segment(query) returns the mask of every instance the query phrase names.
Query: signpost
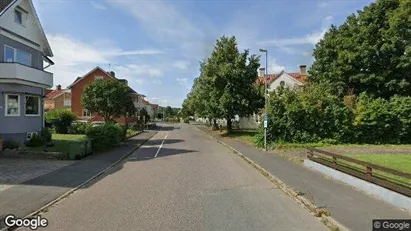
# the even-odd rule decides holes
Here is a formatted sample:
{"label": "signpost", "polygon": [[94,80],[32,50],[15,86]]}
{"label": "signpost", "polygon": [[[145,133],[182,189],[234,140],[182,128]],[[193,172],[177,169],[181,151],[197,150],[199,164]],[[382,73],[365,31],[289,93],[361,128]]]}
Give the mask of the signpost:
{"label": "signpost", "polygon": [[267,128],[268,123],[268,119],[267,114],[264,114],[264,128]]}

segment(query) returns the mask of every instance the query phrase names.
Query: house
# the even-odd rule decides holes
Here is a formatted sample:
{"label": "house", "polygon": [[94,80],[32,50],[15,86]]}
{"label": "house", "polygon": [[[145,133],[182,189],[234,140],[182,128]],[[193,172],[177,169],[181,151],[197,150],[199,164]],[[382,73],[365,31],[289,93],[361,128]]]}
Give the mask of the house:
{"label": "house", "polygon": [[151,106],[153,110],[153,117],[151,118],[155,119],[158,115],[159,111],[159,105],[157,104],[151,104]]}
{"label": "house", "polygon": [[51,91],[49,90],[46,91],[46,97],[44,101],[44,107],[47,112],[47,110],[56,109],[70,109],[71,111],[71,91],[67,89],[63,89],[62,90],[61,85],[57,85],[56,89]]}
{"label": "house", "polygon": [[[284,70],[277,74],[269,74],[265,78],[265,68],[260,68],[259,72],[259,76],[257,79],[257,83],[261,84],[265,84],[267,81],[267,92],[272,92],[280,86],[286,87],[292,89],[297,89],[305,84],[304,83],[308,80],[308,75],[306,69],[306,65],[300,65],[300,71],[291,73],[285,72]],[[239,127],[242,129],[253,129],[258,127],[261,121],[261,117],[263,113],[263,108],[258,112],[260,113],[255,113],[248,117],[244,117],[240,118],[237,116],[235,120],[238,121]]]}
{"label": "house", "polygon": [[43,97],[47,88],[53,87],[53,74],[44,70],[55,63],[49,58],[54,56],[33,4],[32,0],[1,0],[0,3],[0,116],[0,139],[7,141],[12,140],[21,143],[31,138],[33,134],[40,132],[44,124]]}
{"label": "house", "polygon": [[[86,86],[97,80],[103,80],[116,79],[123,82],[128,85],[127,80],[123,79],[117,79],[114,71],[107,72],[99,67],[97,67],[92,70],[83,76],[76,79],[68,88],[71,92],[71,111],[76,115],[78,119],[82,121],[93,122],[99,121],[103,122],[104,118],[96,114],[93,114],[83,107],[81,103],[81,99]],[[130,93],[133,98],[133,102],[136,108],[139,106],[139,102],[143,96],[139,94],[129,87]],[[121,124],[130,123],[134,123],[137,119],[137,115],[128,118],[122,117],[117,119],[116,121]]]}
{"label": "house", "polygon": [[263,68],[260,69],[260,77],[257,78],[257,82],[261,84],[264,84],[266,80],[267,82],[267,87],[268,92],[272,92],[280,86],[289,87],[287,88],[295,89],[304,85],[304,84],[307,80],[308,77],[306,69],[306,65],[300,65],[300,72],[288,73],[284,71],[282,71],[278,74],[269,74],[265,79],[264,77],[264,73],[265,69]]}

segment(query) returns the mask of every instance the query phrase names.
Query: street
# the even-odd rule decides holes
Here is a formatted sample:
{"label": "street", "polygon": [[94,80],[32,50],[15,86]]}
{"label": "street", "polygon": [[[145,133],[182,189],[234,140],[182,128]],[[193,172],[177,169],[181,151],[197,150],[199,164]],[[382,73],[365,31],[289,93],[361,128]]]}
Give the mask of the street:
{"label": "street", "polygon": [[218,143],[190,125],[166,125],[150,140],[121,163],[99,179],[92,186],[81,189],[53,206],[40,216],[48,219],[49,225],[43,230],[328,230],[322,223],[290,198],[252,167]]}

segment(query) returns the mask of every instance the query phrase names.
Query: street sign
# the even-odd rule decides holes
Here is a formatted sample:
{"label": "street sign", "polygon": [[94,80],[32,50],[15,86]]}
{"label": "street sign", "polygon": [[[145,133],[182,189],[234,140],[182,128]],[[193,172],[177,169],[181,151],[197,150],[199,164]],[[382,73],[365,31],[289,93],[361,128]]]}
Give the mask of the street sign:
{"label": "street sign", "polygon": [[268,122],[267,124],[267,120],[264,120],[264,128],[267,128]]}
{"label": "street sign", "polygon": [[267,114],[264,114],[264,121],[265,121],[269,120],[267,118]]}

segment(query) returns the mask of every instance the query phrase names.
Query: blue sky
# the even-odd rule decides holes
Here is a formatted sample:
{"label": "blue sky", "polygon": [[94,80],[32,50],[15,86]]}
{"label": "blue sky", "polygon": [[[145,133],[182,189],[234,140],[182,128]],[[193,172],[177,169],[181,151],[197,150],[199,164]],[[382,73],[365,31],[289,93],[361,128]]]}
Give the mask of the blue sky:
{"label": "blue sky", "polygon": [[[127,79],[130,86],[138,92],[146,95],[149,102],[179,107],[190,89],[194,78],[199,75],[199,61],[208,56],[213,48],[216,39],[223,35],[236,35],[240,50],[249,49],[251,53],[258,54],[258,48],[266,48],[269,53],[268,65],[270,74],[283,70],[291,72],[297,71],[300,64],[311,65],[313,59],[311,55],[315,43],[319,41],[331,24],[340,25],[348,15],[370,4],[371,0],[279,0],[263,1],[227,0],[205,0],[187,1],[183,0],[163,1],[114,0],[34,0],[35,6],[54,53],[55,66],[51,67],[50,71],[54,72],[55,85],[60,84],[65,88],[78,76],[82,76],[97,66],[115,71],[117,77]],[[266,60],[261,59],[263,66]]]}

